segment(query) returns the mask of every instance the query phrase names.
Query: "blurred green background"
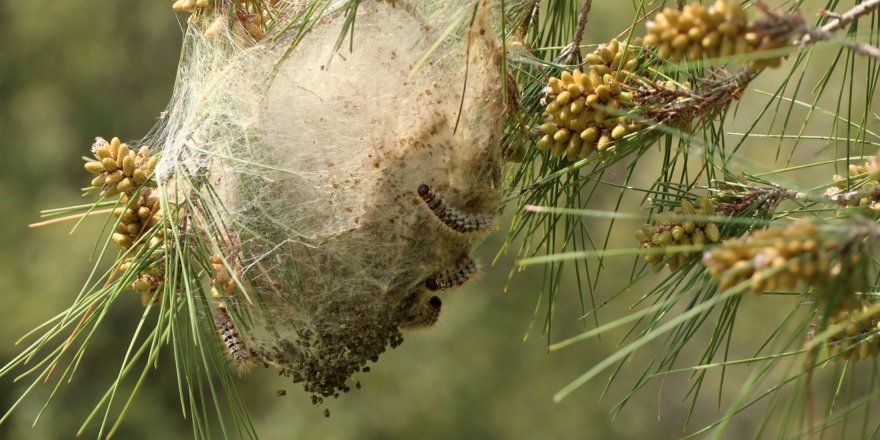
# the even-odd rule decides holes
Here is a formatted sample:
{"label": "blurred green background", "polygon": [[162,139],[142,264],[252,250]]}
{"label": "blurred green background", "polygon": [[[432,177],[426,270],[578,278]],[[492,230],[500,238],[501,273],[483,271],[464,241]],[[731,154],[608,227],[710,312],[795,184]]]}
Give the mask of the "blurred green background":
{"label": "blurred green background", "polygon": [[[359,377],[365,388],[328,403],[333,415],[327,420],[299,388],[269,370],[257,369],[243,375],[240,383],[259,433],[266,439],[475,438],[531,439],[546,438],[674,438],[681,435],[690,404],[682,401],[688,388],[687,376],[667,378],[661,392],[659,380],[637,395],[615,422],[608,414],[653,355],[651,346],[622,369],[622,375],[603,401],[604,379],[593,381],[559,404],[552,403],[551,395],[613,351],[621,335],[610,334],[560,352],[548,353],[542,329],[545,297],[533,330],[528,331],[540,294],[542,271],[535,267],[517,275],[509,292],[502,291],[513,259],[507,255],[494,267],[489,266],[504,237],[499,231],[482,246],[483,277],[448,296],[440,322],[432,329],[410,333],[402,347],[383,356],[371,373]],[[0,363],[16,355],[18,337],[66,307],[79,290],[93,263],[88,259],[101,221],[88,221],[72,236],[69,223],[28,230],[27,224],[38,220],[39,210],[82,203],[78,190],[89,182],[80,160],[96,136],[138,139],[149,130],[170,98],[185,18],[173,15],[168,1],[86,1],[41,2],[6,0],[0,4],[0,160],[5,170],[0,175],[0,278],[7,303],[0,310]],[[64,385],[35,428],[30,425],[52,387],[40,387],[0,428],[0,438],[21,439],[71,438],[117,373],[130,334],[143,310],[135,294],[121,300],[94,339],[73,383]],[[192,437],[189,421],[182,419],[173,369],[161,368],[149,377],[117,438],[128,439]],[[768,298],[760,302],[746,300],[741,311],[763,326],[741,325],[737,338],[752,343],[731,347],[731,357],[751,356],[755,340],[770,331],[792,303],[786,298]],[[631,23],[631,6],[624,2],[596,2],[584,41],[605,41]],[[570,283],[559,301],[550,338],[553,342],[580,331],[580,303]],[[718,404],[717,377],[712,375],[690,426],[694,429],[724,414]],[[595,300],[600,302],[618,291],[632,260],[609,260]],[[756,407],[734,421],[727,438],[738,438],[752,432],[763,409]],[[4,376],[0,382],[0,411],[11,407],[25,387]],[[731,369],[720,400],[729,402],[749,368]],[[641,292],[633,291],[601,311],[600,320],[623,313]],[[611,241],[630,247],[637,222],[619,222]],[[610,188],[596,200],[614,201],[618,191]],[[650,181],[656,171],[648,164],[640,184]],[[778,73],[761,79],[767,90],[778,78]],[[683,357],[695,362],[702,344]],[[590,227],[603,232],[607,224],[596,221]],[[747,104],[756,108],[764,103],[757,99]],[[287,396],[275,396],[278,389],[286,389]],[[622,167],[609,176],[622,176]]]}

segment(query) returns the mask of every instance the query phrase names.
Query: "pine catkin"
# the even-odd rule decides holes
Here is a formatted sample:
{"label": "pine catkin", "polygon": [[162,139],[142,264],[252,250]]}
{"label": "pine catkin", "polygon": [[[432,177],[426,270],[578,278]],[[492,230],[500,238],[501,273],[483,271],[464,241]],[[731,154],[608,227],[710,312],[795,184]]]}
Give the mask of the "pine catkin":
{"label": "pine catkin", "polygon": [[551,77],[548,82],[545,99],[547,103],[542,117],[543,121],[535,130],[541,136],[536,145],[539,150],[550,150],[553,158],[564,157],[570,161],[586,158],[594,152],[603,152],[626,135],[640,129],[640,124],[621,114],[633,108],[633,93],[624,89],[623,84],[638,64],[638,49],[615,39],[585,57],[587,68],[583,73],[580,69],[562,72],[559,77]]}

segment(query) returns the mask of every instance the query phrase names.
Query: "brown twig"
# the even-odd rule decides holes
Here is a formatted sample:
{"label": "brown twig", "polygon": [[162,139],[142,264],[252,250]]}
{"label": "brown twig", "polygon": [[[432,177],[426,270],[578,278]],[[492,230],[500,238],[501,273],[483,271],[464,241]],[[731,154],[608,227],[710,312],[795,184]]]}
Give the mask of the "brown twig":
{"label": "brown twig", "polygon": [[[868,0],[858,5],[843,14],[834,14],[833,19],[828,23],[820,28],[823,31],[830,32],[834,32],[840,29],[850,23],[880,7],[880,0]],[[801,40],[796,43],[801,44],[805,44],[809,43],[810,35],[805,35]],[[825,12],[824,15],[830,16],[832,15]]]}
{"label": "brown twig", "polygon": [[[848,40],[841,40],[843,46],[859,54],[880,60],[880,48],[864,43]],[[806,35],[810,37],[808,43],[811,44],[820,41],[832,40],[836,38],[836,35],[821,28],[809,28],[805,29]]]}
{"label": "brown twig", "polygon": [[568,59],[572,60],[574,64],[579,64],[581,60],[580,46],[588,19],[592,4],[592,0],[584,0],[580,10],[576,27],[572,41],[561,51],[559,58],[562,60]]}
{"label": "brown twig", "polygon": [[[804,31],[804,35],[795,41],[795,45],[801,46],[814,43],[820,41],[835,39],[834,33],[850,23],[875,10],[880,8],[880,0],[868,0],[841,14],[836,14],[823,11],[822,15],[832,17],[832,20],[820,28],[813,28],[805,27]],[[847,41],[843,44],[851,50],[857,53],[877,59],[880,59],[880,49],[874,46],[863,43],[851,41]]]}

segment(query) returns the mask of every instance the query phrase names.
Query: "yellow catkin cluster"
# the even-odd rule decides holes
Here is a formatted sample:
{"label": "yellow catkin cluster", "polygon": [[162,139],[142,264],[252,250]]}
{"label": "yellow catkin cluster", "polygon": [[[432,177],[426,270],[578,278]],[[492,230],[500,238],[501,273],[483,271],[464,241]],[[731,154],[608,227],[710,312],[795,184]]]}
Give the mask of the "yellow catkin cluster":
{"label": "yellow catkin cluster", "polygon": [[636,49],[615,39],[587,56],[585,60],[588,67],[583,73],[580,69],[562,72],[559,78],[551,77],[546,90],[546,108],[543,114],[543,123],[536,129],[541,136],[536,145],[539,150],[551,149],[551,157],[564,157],[571,161],[585,158],[595,151],[603,152],[616,141],[639,128],[639,124],[617,114],[632,107],[633,93],[622,89],[621,84],[635,68],[638,63]]}
{"label": "yellow catkin cluster", "polygon": [[[718,0],[708,8],[698,3],[687,4],[681,11],[673,8],[666,8],[655,16],[654,20],[647,23],[647,34],[644,39],[645,46],[656,48],[657,56],[662,59],[670,59],[677,62],[683,59],[694,61],[705,57],[726,57],[751,53],[762,47],[762,38],[752,30],[746,14],[738,0]],[[755,67],[777,67],[781,62],[781,58],[756,60],[751,64]]]}
{"label": "yellow catkin cluster", "polygon": [[162,286],[165,280],[164,276],[165,272],[163,263],[139,273],[137,278],[131,285],[132,290],[139,294],[144,308],[151,303],[158,304],[161,300],[161,292],[158,296],[156,293]]}
{"label": "yellow catkin cluster", "polygon": [[149,147],[145,146],[140,148],[138,152],[132,151],[128,145],[123,143],[116,136],[109,142],[99,136],[92,147],[91,151],[96,160],[87,162],[84,166],[86,170],[96,175],[91,182],[92,187],[102,188],[101,196],[107,197],[119,194],[130,194],[137,188],[146,183],[158,163],[158,156],[149,156]]}
{"label": "yellow catkin cluster", "polygon": [[[849,179],[839,175],[832,176],[836,186],[829,188],[826,192],[827,195],[831,196],[847,190],[848,183],[862,183],[858,186],[858,190],[866,192],[880,184],[880,157],[874,157],[860,165],[850,164],[848,170]],[[847,207],[865,207],[869,208],[876,213],[880,213],[880,204],[876,198],[867,196],[847,201]],[[867,181],[863,182],[861,181],[867,177]]]}
{"label": "yellow catkin cluster", "polygon": [[766,290],[794,289],[799,280],[809,284],[815,283],[820,277],[828,275],[830,270],[829,251],[838,246],[834,240],[826,242],[821,241],[818,228],[814,223],[807,221],[799,221],[786,227],[755,231],[743,240],[735,238],[724,241],[723,245],[704,254],[703,261],[712,275],[720,279],[719,289],[724,290],[743,281],[751,279],[751,289],[758,294]]}
{"label": "yellow catkin cluster", "polygon": [[[155,225],[161,223],[163,218],[159,197],[152,189],[144,187],[134,200],[131,200],[129,195],[123,195],[120,207],[116,208],[113,213],[119,221],[112,237],[115,244],[122,250],[128,249],[148,230]],[[162,230],[151,238],[149,245],[153,247],[162,241]]]}
{"label": "yellow catkin cluster", "polygon": [[[215,274],[211,282],[212,286],[212,296],[216,297],[227,296],[233,295],[237,289],[237,284],[224,263],[222,258],[218,255],[212,255],[209,259]],[[234,269],[237,275],[241,270],[240,264],[236,259]]]}
{"label": "yellow catkin cluster", "polygon": [[[122,250],[127,250],[134,246],[136,247],[126,263],[121,266],[120,270],[127,270],[131,260],[136,258],[141,253],[142,247],[146,247],[146,257],[150,262],[145,269],[138,273],[137,278],[131,285],[131,289],[140,294],[142,303],[146,306],[154,297],[156,292],[165,281],[164,258],[166,249],[165,240],[170,231],[166,228],[155,229],[154,227],[162,223],[164,217],[157,192],[150,188],[144,187],[133,201],[126,194],[122,199],[122,207],[114,209],[114,216],[120,220],[112,237],[113,242]],[[139,239],[148,232],[152,235],[148,241],[143,242]],[[155,302],[159,301],[160,297],[156,295]]]}
{"label": "yellow catkin cluster", "polygon": [[836,313],[830,320],[829,325],[846,325],[845,330],[831,336],[827,345],[829,358],[841,354],[837,359],[850,360],[863,360],[869,357],[877,357],[880,352],[880,336],[877,332],[880,328],[880,316],[874,315],[857,320],[854,315],[867,312],[871,304],[863,301],[859,311],[842,310]]}
{"label": "yellow catkin cluster", "polygon": [[[665,219],[660,215],[656,224],[652,225],[645,225],[634,234],[642,249],[666,248],[672,246],[701,245],[721,241],[721,235],[717,224],[703,220]],[[657,253],[645,254],[645,261],[658,267],[666,262],[671,270],[675,270],[683,265],[694,252],[688,251],[684,252],[671,250],[667,250],[665,254]],[[701,198],[700,203],[700,208],[696,209],[690,201],[684,199],[680,209],[675,211],[674,216],[712,216],[716,214],[714,207],[708,198]]]}

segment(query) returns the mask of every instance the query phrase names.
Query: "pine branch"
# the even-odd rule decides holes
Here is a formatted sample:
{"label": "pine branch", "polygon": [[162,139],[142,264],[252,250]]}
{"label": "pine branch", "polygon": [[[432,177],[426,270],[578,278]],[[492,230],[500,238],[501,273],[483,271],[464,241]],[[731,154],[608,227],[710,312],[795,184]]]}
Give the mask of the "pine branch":
{"label": "pine branch", "polygon": [[[880,7],[880,0],[868,0],[854,7],[848,11],[842,14],[835,14],[833,19],[828,23],[818,29],[827,33],[833,33],[850,23]],[[795,42],[796,45],[802,45],[809,44],[816,36],[808,33]],[[823,15],[830,15],[826,11]]]}
{"label": "pine branch", "polygon": [[559,60],[570,60],[574,64],[580,63],[581,57],[580,46],[592,4],[592,0],[584,0],[580,10],[576,27],[572,40],[561,52],[559,56]]}
{"label": "pine branch", "polygon": [[[848,24],[869,13],[880,7],[880,0],[869,0],[854,7],[848,11],[842,14],[834,14],[833,19],[828,23],[820,28],[812,27],[805,25],[802,30],[804,35],[795,41],[795,45],[799,46],[803,46],[816,43],[822,41],[828,41],[837,39],[835,32],[841,29]],[[842,45],[859,54],[876,59],[880,59],[880,48],[864,43],[853,41],[843,40]],[[830,13],[824,12],[823,15],[830,16]]]}

